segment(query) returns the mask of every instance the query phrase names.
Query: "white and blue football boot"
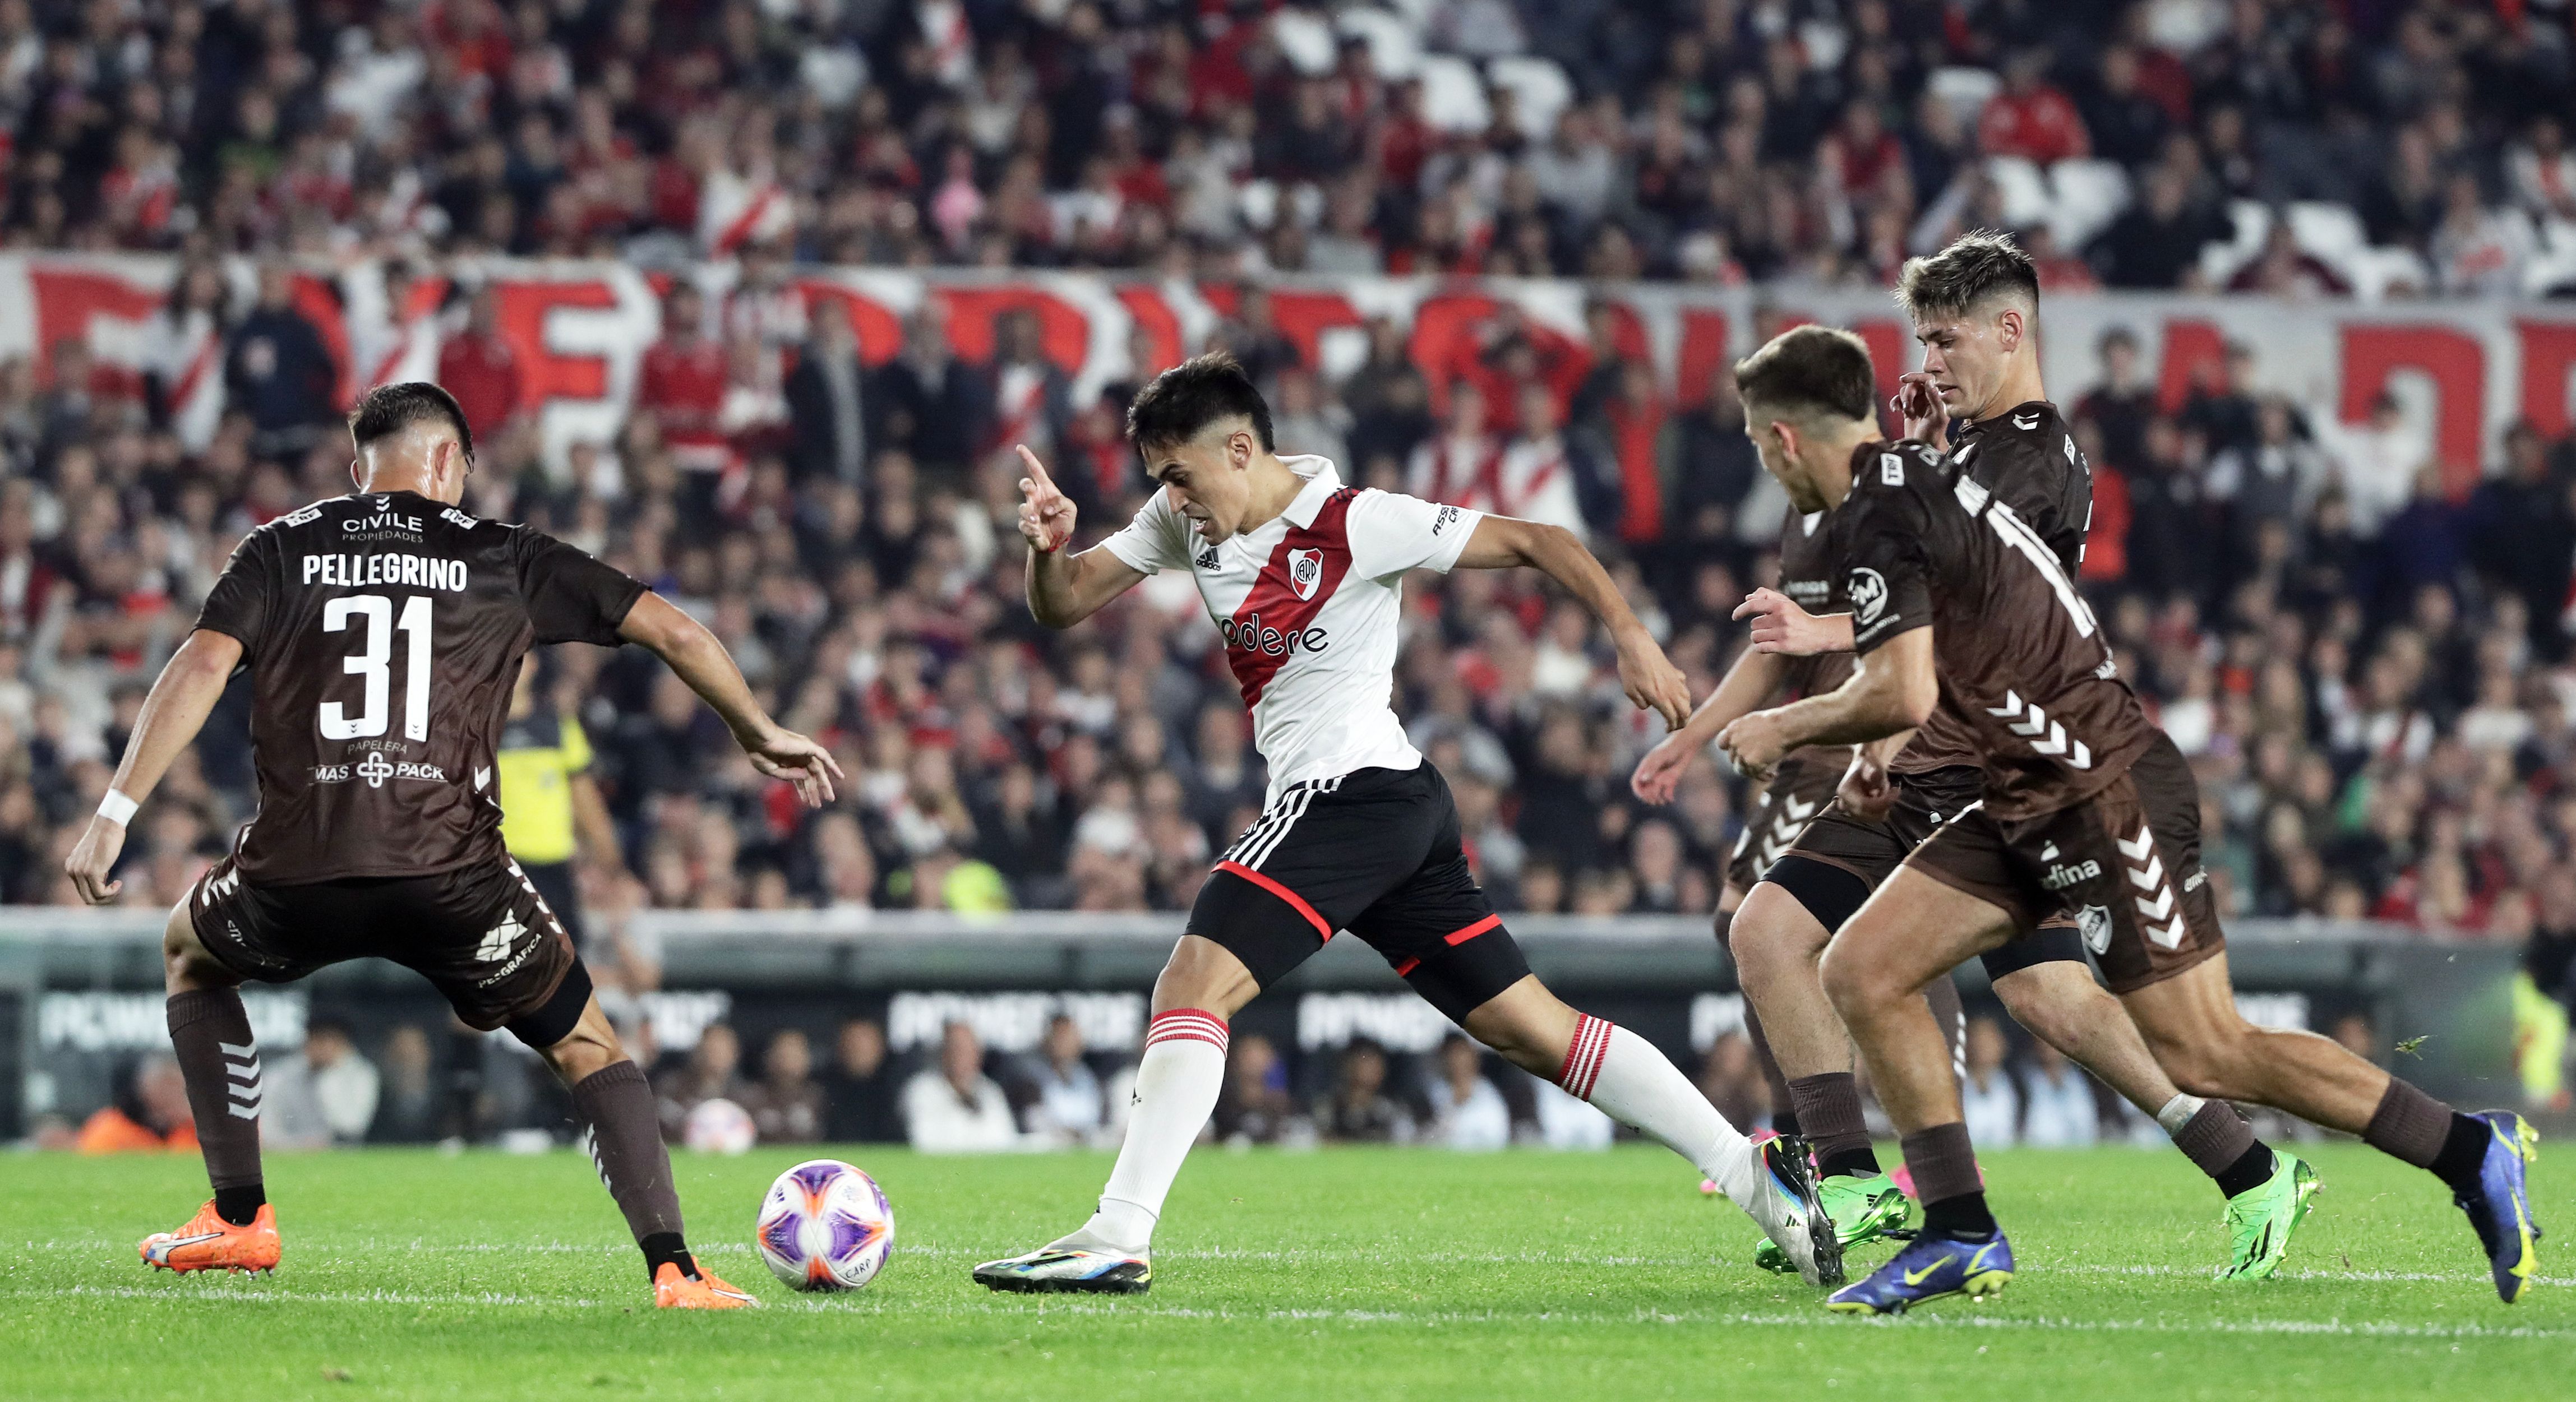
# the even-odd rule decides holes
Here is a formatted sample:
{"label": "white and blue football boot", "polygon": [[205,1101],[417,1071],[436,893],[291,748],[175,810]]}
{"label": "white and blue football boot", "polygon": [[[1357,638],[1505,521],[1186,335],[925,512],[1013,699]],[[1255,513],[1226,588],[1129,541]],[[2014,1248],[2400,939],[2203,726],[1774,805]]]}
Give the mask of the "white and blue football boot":
{"label": "white and blue football boot", "polygon": [[1147,1256],[1108,1249],[1069,1237],[1025,1255],[982,1263],[973,1268],[973,1280],[992,1290],[1018,1293],[1073,1293],[1144,1294],[1150,1289],[1152,1272]]}

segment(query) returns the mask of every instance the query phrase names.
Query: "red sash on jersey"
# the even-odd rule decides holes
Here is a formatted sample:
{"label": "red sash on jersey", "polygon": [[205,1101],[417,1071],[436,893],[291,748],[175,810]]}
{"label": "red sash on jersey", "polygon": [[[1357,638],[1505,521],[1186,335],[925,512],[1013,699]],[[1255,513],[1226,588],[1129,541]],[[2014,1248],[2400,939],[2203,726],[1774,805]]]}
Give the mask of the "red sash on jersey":
{"label": "red sash on jersey", "polygon": [[718,256],[731,256],[745,243],[768,217],[782,194],[775,183],[764,181],[752,192],[743,209],[734,219],[722,227],[713,243],[711,251]]}
{"label": "red sash on jersey", "polygon": [[1500,484],[1500,468],[1504,448],[1497,440],[1483,439],[1489,446],[1463,483],[1454,483],[1449,436],[1443,435],[1434,439],[1432,446],[1433,475],[1428,494],[1430,499],[1445,504],[1469,505],[1474,494],[1481,490],[1492,500],[1499,502],[1503,495]]}

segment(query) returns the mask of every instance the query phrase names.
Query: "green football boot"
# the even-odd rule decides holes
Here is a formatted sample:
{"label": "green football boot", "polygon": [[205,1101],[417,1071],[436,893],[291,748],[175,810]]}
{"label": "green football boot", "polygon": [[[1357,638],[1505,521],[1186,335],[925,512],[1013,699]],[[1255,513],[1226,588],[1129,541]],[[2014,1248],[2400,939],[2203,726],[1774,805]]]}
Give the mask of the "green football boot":
{"label": "green football boot", "polygon": [[2285,1258],[2292,1236],[2310,1209],[2310,1200],[2321,1185],[2314,1168],[2291,1153],[2275,1148],[2276,1169],[2264,1183],[2228,1199],[2223,1217],[2232,1238],[2233,1261],[2216,1276],[2222,1280],[2257,1280],[2271,1278]]}
{"label": "green football boot", "polygon": [[[1820,1201],[1834,1224],[1836,1238],[1844,1249],[1884,1237],[1903,1227],[1910,1213],[1909,1200],[1885,1172],[1867,1177],[1844,1175],[1821,1179],[1818,1185]],[[1785,1274],[1793,1268],[1778,1245],[1767,1241],[1757,1247],[1753,1262],[1762,1269]]]}

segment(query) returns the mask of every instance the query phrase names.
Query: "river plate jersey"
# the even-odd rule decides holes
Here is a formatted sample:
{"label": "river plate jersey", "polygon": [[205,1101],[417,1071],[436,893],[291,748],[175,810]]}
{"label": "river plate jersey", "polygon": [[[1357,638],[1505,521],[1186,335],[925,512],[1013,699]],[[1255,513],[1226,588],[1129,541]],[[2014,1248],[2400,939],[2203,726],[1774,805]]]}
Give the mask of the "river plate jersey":
{"label": "river plate jersey", "polygon": [[[2072,579],[2079,568],[2092,511],[2092,479],[2090,468],[2052,404],[2031,400],[2002,413],[1955,428],[1948,459],[2007,504],[2057,556],[2064,572]],[[1921,773],[1950,766],[1978,766],[1982,758],[1973,724],[1944,705],[1937,709],[1889,766],[1895,773]]]}
{"label": "river plate jersey", "polygon": [[1906,631],[1932,625],[1942,708],[1966,720],[1984,773],[1983,806],[1992,817],[2014,820],[2053,812],[2090,797],[2117,779],[2157,735],[2129,685],[2117,677],[2106,639],[2059,553],[2003,497],[1975,479],[1961,463],[1919,442],[1869,443],[1854,454],[1853,489],[1843,504],[1828,514],[1827,531],[1844,570],[1841,599],[1851,613],[1856,649],[1864,656]]}
{"label": "river plate jersey", "polygon": [[1402,576],[1415,567],[1447,572],[1454,565],[1483,513],[1383,491],[1345,487],[1328,459],[1303,455],[1280,460],[1307,483],[1281,515],[1253,531],[1211,545],[1158,488],[1127,526],[1101,543],[1112,555],[1142,573],[1188,568],[1223,638],[1226,659],[1253,718],[1255,747],[1267,762],[1270,799],[1290,786],[1372,767],[1407,771],[1422,763],[1391,706],[1393,670],[1400,638]]}
{"label": "river plate jersey", "polygon": [[238,870],[255,885],[285,885],[349,877],[424,875],[503,855],[493,757],[521,659],[532,644],[578,641],[609,645],[645,586],[576,549],[525,527],[483,521],[420,495],[400,491],[334,498],[283,516],[246,536],[210,593],[196,626],[238,638],[254,690],[253,741],[261,807],[236,847]]}

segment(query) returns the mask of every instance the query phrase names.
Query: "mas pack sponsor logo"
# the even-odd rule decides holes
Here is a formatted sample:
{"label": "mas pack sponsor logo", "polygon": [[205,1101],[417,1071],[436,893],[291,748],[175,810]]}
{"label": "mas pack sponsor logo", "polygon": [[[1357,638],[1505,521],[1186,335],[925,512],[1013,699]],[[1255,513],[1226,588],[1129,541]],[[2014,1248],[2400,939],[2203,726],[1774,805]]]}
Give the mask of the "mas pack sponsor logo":
{"label": "mas pack sponsor logo", "polygon": [[1857,621],[1863,627],[1876,623],[1884,612],[1889,596],[1888,586],[1880,572],[1868,567],[1858,567],[1849,572],[1846,589]]}
{"label": "mas pack sponsor logo", "polygon": [[391,761],[381,753],[369,753],[360,762],[316,765],[312,772],[314,782],[328,784],[344,783],[354,779],[364,780],[370,788],[382,788],[387,780],[409,780],[444,783],[448,780],[440,765],[409,761]]}

